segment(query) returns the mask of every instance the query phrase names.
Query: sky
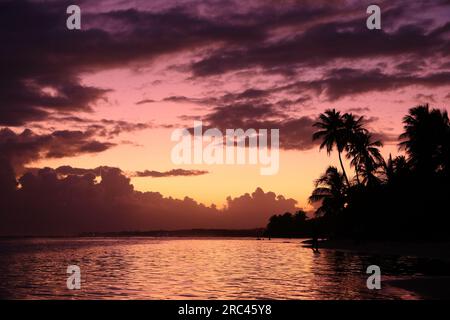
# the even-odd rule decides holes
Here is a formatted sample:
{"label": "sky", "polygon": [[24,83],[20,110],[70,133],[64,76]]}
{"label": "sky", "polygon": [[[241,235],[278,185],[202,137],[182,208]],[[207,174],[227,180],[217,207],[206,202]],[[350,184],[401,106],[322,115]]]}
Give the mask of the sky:
{"label": "sky", "polygon": [[[384,142],[383,155],[398,154],[397,137],[402,131],[402,118],[411,107],[425,103],[446,110],[450,101],[450,0],[414,1],[378,1],[381,11],[381,30],[368,30],[366,25],[368,1],[270,1],[192,1],[158,0],[34,1],[5,0],[0,3],[1,70],[0,87],[0,153],[18,179],[27,172],[38,176],[38,169],[47,167],[58,180],[70,175],[93,174],[95,183],[105,180],[98,168],[117,168],[111,181],[131,188],[140,202],[153,201],[167,202],[167,213],[176,216],[187,211],[186,223],[144,223],[146,228],[173,228],[217,225],[207,223],[209,212],[197,220],[189,215],[202,210],[212,210],[214,215],[230,214],[236,220],[250,210],[244,223],[227,222],[220,225],[231,227],[260,227],[272,214],[299,209],[313,210],[307,200],[318,177],[330,165],[338,165],[337,154],[319,150],[317,141],[312,141],[313,125],[320,113],[329,108],[364,116],[371,131]],[[192,128],[194,121],[203,121],[205,126],[222,130],[235,128],[280,129],[280,167],[277,175],[261,176],[259,165],[237,165],[173,164],[171,134],[177,128]],[[81,9],[81,30],[68,30],[66,8],[75,2]],[[164,220],[153,211],[153,221]],[[117,222],[112,228],[120,229],[126,226]],[[87,222],[81,229],[94,227]],[[159,207],[142,210],[162,211]]]}

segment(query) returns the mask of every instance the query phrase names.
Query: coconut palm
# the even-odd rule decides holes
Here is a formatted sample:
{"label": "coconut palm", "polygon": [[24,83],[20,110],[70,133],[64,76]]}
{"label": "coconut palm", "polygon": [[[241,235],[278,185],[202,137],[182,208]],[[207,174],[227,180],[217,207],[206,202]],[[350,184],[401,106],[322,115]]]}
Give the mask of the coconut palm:
{"label": "coconut palm", "polygon": [[375,174],[378,168],[379,168],[383,165],[384,161],[379,149],[382,145],[381,141],[377,140],[373,140],[372,136],[369,132],[361,131],[354,133],[350,140],[351,140],[347,148],[347,157],[351,160],[350,164],[355,167],[355,170],[358,182],[360,182],[359,176],[363,176],[363,184],[372,184],[377,182],[378,180]]}
{"label": "coconut palm", "polygon": [[353,136],[359,133],[367,133],[368,131],[364,127],[364,117],[362,116],[357,117],[351,113],[345,113],[343,116],[344,126],[344,130],[347,136],[347,140],[351,140],[352,136]]}
{"label": "coconut palm", "polygon": [[416,107],[409,110],[409,114],[405,116],[403,120],[404,126],[404,131],[400,136],[401,141],[400,148],[405,150],[408,156],[408,160],[416,171],[424,175],[429,175],[441,169],[443,165],[442,157],[449,142],[445,141],[448,136],[449,120],[447,112],[436,109],[430,110],[429,105],[425,105]]}
{"label": "coconut palm", "polygon": [[405,181],[406,177],[410,171],[410,167],[407,160],[405,156],[398,156],[393,159],[390,153],[388,161],[383,164],[384,170],[384,182],[390,184],[394,184],[398,181]]}
{"label": "coconut palm", "polygon": [[347,145],[348,139],[347,131],[344,125],[344,119],[340,112],[333,109],[329,109],[322,113],[319,117],[319,121],[314,124],[314,126],[320,129],[313,134],[313,140],[323,139],[320,145],[320,149],[326,148],[328,156],[333,150],[335,146],[336,146],[343,175],[348,187],[350,187],[350,185],[343,163],[341,155]]}
{"label": "coconut palm", "polygon": [[322,176],[315,181],[315,188],[309,198],[309,203],[314,203],[321,202],[321,205],[316,212],[317,215],[324,215],[340,213],[344,208],[346,201],[346,189],[344,181],[344,176],[340,173],[336,167],[330,166]]}
{"label": "coconut palm", "polygon": [[[346,113],[343,115],[344,123],[344,132],[346,137],[347,145],[346,143],[347,158],[351,158],[348,153],[350,151],[353,144],[358,142],[357,139],[359,135],[368,133],[367,129],[364,128],[364,119],[361,115],[358,119],[352,113]],[[355,167],[356,179],[359,185],[360,181],[358,172],[357,167]]]}

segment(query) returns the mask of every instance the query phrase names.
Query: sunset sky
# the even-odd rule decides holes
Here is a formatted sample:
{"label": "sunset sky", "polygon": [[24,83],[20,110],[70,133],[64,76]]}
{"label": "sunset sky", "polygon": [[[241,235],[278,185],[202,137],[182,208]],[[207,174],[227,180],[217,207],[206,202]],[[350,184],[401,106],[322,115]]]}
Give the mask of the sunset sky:
{"label": "sunset sky", "polygon": [[[313,125],[319,113],[330,108],[365,116],[369,128],[384,142],[383,155],[397,154],[397,138],[402,129],[401,120],[409,108],[424,103],[447,110],[450,100],[450,1],[376,1],[382,11],[382,30],[366,29],[366,8],[373,1],[269,1],[172,0],[20,1],[0,2],[1,73],[0,84],[0,149],[11,163],[18,177],[33,168],[69,166],[73,168],[93,169],[102,166],[120,168],[137,191],[159,193],[164,197],[182,199],[186,196],[206,205],[216,204],[219,208],[227,204],[227,197],[238,198],[259,188],[298,202],[275,208],[280,211],[297,206],[311,211],[307,199],[312,190],[314,181],[328,166],[338,164],[337,154],[318,150],[318,141],[312,142]],[[175,128],[191,128],[195,119],[215,128],[280,128],[280,171],[274,176],[261,176],[259,165],[174,165],[170,157],[174,143],[169,139]],[[81,30],[67,30],[66,25],[66,7],[74,2],[81,7]]]}

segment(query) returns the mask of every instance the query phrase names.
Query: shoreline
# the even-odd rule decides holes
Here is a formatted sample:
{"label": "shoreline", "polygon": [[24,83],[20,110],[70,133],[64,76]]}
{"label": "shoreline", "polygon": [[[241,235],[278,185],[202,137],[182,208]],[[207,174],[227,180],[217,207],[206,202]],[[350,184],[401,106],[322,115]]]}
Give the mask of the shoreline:
{"label": "shoreline", "polygon": [[387,285],[387,290],[391,291],[398,295],[402,299],[436,300],[446,300],[450,299],[450,276],[419,276],[415,277],[411,277],[402,279],[394,279],[382,280],[381,285],[383,290]]}
{"label": "shoreline", "polygon": [[253,238],[261,237],[265,229],[263,228],[237,229],[227,229],[213,228],[209,229],[205,228],[195,228],[191,229],[184,229],[166,230],[162,229],[141,231],[117,231],[97,232],[93,231],[76,233],[71,234],[39,235],[4,235],[0,236],[0,239],[11,239],[44,238],[63,238],[61,239],[70,238],[118,238],[137,237],[146,238],[183,237],[197,237],[201,238],[212,237],[255,237]]}
{"label": "shoreline", "polygon": [[[410,242],[382,241],[368,241],[360,244],[356,244],[351,240],[321,240],[319,243],[319,249],[333,249],[337,250],[362,253],[380,255],[387,255],[410,256],[420,258],[435,259],[450,262],[450,242],[426,242],[428,243]],[[311,239],[302,241],[302,244],[306,247],[310,247]]]}
{"label": "shoreline", "polygon": [[[355,252],[365,254],[413,257],[440,261],[444,263],[450,263],[450,242],[423,243],[386,241],[372,242],[357,244],[350,240],[323,240],[319,242],[319,248],[323,249],[350,252]],[[382,288],[392,291],[401,299],[428,299],[435,300],[450,299],[450,271],[448,274],[424,275],[409,276],[394,278],[389,277],[384,281],[382,275]],[[311,240],[306,240],[301,243],[306,247],[311,247]]]}

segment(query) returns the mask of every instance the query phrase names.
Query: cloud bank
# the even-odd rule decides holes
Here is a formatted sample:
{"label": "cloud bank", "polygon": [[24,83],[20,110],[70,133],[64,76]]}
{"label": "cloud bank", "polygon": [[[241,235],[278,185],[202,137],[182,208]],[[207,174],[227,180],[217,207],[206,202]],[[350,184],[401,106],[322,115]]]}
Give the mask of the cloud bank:
{"label": "cloud bank", "polygon": [[[67,167],[55,169],[46,168],[26,173],[16,181],[13,169],[3,162],[0,171],[1,183],[0,216],[1,220],[0,235],[66,235],[90,232],[165,230],[197,228],[226,228],[239,229],[264,227],[271,215],[297,210],[297,201],[258,188],[252,193],[233,198],[228,196],[226,206],[220,209],[213,205],[208,207],[188,197],[181,199],[165,197],[158,192],[136,192],[128,179],[119,168],[104,167],[91,170]],[[100,181],[96,180],[96,174],[100,174]]]}

